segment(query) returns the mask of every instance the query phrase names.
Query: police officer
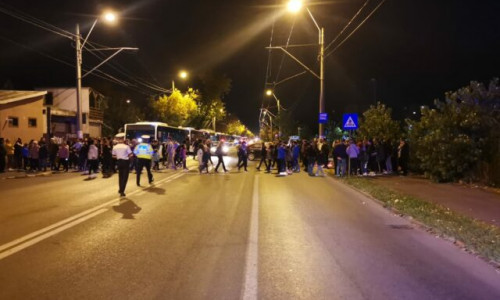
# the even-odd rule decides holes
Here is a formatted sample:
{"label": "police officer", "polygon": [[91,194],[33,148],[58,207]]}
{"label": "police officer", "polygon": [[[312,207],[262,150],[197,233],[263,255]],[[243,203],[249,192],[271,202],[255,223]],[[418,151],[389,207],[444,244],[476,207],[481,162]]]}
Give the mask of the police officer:
{"label": "police officer", "polygon": [[125,190],[129,175],[129,158],[133,156],[132,150],[129,146],[124,143],[124,139],[125,135],[124,133],[120,133],[114,136],[117,143],[114,147],[113,145],[112,154],[113,158],[116,160],[119,176],[119,190],[118,192],[122,198],[126,196],[124,192]]}
{"label": "police officer", "polygon": [[153,147],[149,144],[150,136],[148,135],[141,136],[142,142],[135,147],[134,153],[137,158],[137,171],[136,169],[137,177],[137,186],[140,186],[140,178],[143,167],[147,167],[146,168],[148,175],[149,183],[153,183],[153,176],[151,172],[151,164],[153,152]]}

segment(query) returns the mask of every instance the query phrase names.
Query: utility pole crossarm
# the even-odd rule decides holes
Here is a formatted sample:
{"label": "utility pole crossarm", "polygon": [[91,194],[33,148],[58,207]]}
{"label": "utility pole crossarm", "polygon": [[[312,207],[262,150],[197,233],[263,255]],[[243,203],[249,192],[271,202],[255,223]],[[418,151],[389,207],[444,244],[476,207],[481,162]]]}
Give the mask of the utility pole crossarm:
{"label": "utility pole crossarm", "polygon": [[310,68],[303,63],[297,58],[294,56],[292,54],[282,47],[266,47],[266,49],[280,49],[284,52],[299,64],[308,71],[314,76],[319,79],[321,79],[321,77]]}
{"label": "utility pole crossarm", "polygon": [[138,50],[138,48],[123,47],[121,48],[117,48],[116,47],[117,51],[111,55],[99,64],[93,68],[89,71],[85,73],[82,77],[83,78],[90,74],[90,73],[94,71],[111,59],[122,51],[125,50]]}

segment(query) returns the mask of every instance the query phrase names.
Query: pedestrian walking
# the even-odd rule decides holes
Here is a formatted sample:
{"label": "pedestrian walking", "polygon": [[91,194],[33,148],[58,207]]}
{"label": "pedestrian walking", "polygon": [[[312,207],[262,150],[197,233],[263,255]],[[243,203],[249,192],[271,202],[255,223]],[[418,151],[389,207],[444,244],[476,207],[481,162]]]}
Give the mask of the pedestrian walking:
{"label": "pedestrian walking", "polygon": [[114,159],[116,159],[118,170],[118,175],[119,188],[118,192],[122,198],[126,196],[125,191],[129,176],[129,160],[133,155],[132,151],[130,147],[123,142],[125,137],[124,133],[120,133],[115,136],[117,143],[112,150],[112,155]]}
{"label": "pedestrian walking", "polygon": [[[89,145],[87,158],[88,160],[89,169],[88,173],[89,175],[88,179],[94,178],[97,176],[99,165],[99,151],[98,147],[94,144],[94,140],[89,138],[88,142],[88,146]],[[94,171],[94,173],[92,176],[92,171]]]}
{"label": "pedestrian walking", "polygon": [[247,150],[247,146],[245,141],[243,141],[238,150],[238,160],[239,158],[238,165],[238,171],[240,171],[241,167],[243,167],[245,172],[247,172],[247,161],[248,157]]}
{"label": "pedestrian walking", "polygon": [[225,144],[221,141],[220,140],[216,149],[216,153],[218,160],[218,162],[215,168],[215,171],[217,174],[219,166],[222,164],[222,165],[224,172],[227,172],[227,170],[224,163],[223,156],[223,144]]}
{"label": "pedestrian walking", "polygon": [[140,137],[142,138],[142,142],[137,145],[134,150],[134,153],[137,158],[136,182],[136,184],[140,187],[140,179],[143,168],[146,168],[149,183],[151,184],[154,180],[153,176],[151,172],[151,164],[153,152],[153,147],[149,144],[150,136],[148,135],[144,135]]}
{"label": "pedestrian walking", "polygon": [[267,171],[267,161],[266,163],[267,151],[266,144],[264,143],[262,143],[261,150],[261,158],[259,164],[256,169],[257,169],[259,172],[262,164],[263,162]]}

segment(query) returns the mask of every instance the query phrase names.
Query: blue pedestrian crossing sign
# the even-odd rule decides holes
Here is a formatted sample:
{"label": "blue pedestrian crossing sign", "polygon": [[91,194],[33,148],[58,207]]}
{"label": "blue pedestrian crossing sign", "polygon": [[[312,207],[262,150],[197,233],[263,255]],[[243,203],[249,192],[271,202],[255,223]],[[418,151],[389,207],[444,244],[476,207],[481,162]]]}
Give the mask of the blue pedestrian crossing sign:
{"label": "blue pedestrian crossing sign", "polygon": [[319,113],[319,122],[320,124],[324,124],[328,122],[328,113]]}
{"label": "blue pedestrian crossing sign", "polygon": [[353,130],[358,129],[358,114],[354,114],[356,113],[352,114],[344,114],[343,117],[343,129],[346,130]]}

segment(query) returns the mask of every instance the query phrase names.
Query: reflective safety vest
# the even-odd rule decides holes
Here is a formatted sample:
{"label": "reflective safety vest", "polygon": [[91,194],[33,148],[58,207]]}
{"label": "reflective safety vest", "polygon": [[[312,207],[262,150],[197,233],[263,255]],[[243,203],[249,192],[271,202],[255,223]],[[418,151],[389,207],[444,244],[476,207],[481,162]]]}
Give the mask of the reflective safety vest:
{"label": "reflective safety vest", "polygon": [[134,152],[137,158],[150,159],[152,159],[153,149],[151,145],[146,143],[140,143],[135,147]]}

